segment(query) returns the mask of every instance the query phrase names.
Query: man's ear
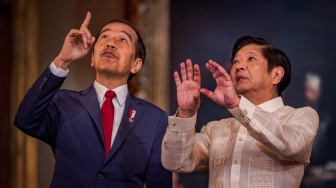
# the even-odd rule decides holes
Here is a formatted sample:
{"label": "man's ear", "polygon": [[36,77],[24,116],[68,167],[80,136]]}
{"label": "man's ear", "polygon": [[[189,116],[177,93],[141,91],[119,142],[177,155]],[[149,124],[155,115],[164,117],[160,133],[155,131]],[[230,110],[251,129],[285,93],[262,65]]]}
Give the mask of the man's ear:
{"label": "man's ear", "polygon": [[284,75],[284,68],[280,66],[275,67],[272,71],[273,75],[273,84],[277,85],[282,79]]}
{"label": "man's ear", "polygon": [[131,71],[132,74],[137,74],[135,73],[139,72],[142,67],[143,62],[141,58],[136,58],[136,59],[133,64]]}

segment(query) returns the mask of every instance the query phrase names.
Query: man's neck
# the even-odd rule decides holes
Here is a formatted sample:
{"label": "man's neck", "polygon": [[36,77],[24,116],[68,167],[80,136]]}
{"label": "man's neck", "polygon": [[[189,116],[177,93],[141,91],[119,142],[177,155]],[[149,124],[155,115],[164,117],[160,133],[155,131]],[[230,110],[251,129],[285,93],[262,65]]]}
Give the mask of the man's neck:
{"label": "man's neck", "polygon": [[104,86],[110,90],[114,90],[113,89],[127,84],[127,82],[118,80],[119,79],[96,79],[96,81],[100,84]]}
{"label": "man's neck", "polygon": [[280,95],[275,94],[271,94],[267,95],[268,94],[258,95],[256,94],[252,95],[246,94],[242,94],[243,96],[255,105],[258,105],[273,99],[279,96]]}

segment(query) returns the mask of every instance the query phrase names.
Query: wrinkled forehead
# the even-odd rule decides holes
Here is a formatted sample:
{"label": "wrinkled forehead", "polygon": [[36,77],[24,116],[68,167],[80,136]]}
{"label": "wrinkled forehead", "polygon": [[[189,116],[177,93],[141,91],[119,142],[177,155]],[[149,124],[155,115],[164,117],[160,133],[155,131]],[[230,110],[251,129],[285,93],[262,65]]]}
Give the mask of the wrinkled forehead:
{"label": "wrinkled forehead", "polygon": [[235,57],[240,55],[243,54],[259,54],[263,55],[262,46],[257,44],[248,44],[242,47],[236,52]]}
{"label": "wrinkled forehead", "polygon": [[132,39],[132,41],[136,41],[138,40],[136,32],[132,27],[124,23],[120,22],[113,22],[106,25],[100,30],[99,35],[99,36],[104,32],[108,31],[118,33],[125,33],[129,35]]}
{"label": "wrinkled forehead", "polygon": [[248,44],[243,46],[239,51],[245,50],[246,51],[259,51],[259,53],[262,49],[262,46],[261,45],[252,43],[253,44]]}

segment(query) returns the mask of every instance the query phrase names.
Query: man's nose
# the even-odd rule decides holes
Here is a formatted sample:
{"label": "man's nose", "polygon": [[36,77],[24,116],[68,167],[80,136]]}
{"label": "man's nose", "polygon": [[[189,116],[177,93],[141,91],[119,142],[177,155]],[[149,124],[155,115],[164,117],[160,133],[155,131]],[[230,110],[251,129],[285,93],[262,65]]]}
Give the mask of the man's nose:
{"label": "man's nose", "polygon": [[244,61],[240,61],[235,64],[236,68],[237,71],[241,70],[245,70],[246,66],[246,62]]}
{"label": "man's nose", "polygon": [[113,49],[117,48],[115,43],[113,39],[109,40],[106,44],[106,47],[109,48],[113,48]]}

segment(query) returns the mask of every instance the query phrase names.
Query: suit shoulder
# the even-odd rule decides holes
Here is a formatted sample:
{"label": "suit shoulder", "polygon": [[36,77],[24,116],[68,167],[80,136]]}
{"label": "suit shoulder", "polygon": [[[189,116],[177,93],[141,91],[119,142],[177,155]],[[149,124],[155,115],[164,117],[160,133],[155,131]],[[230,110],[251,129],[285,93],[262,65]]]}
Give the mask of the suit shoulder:
{"label": "suit shoulder", "polygon": [[65,96],[70,96],[68,97],[72,96],[74,97],[80,95],[82,91],[78,91],[66,89],[61,89],[58,91],[58,95]]}
{"label": "suit shoulder", "polygon": [[66,89],[60,89],[56,94],[54,98],[54,100],[59,101],[67,101],[65,102],[73,101],[77,101],[80,96],[83,95],[83,91],[78,91]]}

